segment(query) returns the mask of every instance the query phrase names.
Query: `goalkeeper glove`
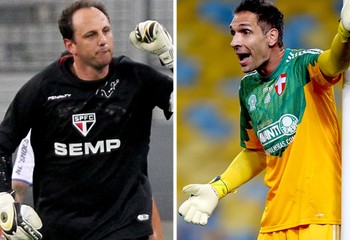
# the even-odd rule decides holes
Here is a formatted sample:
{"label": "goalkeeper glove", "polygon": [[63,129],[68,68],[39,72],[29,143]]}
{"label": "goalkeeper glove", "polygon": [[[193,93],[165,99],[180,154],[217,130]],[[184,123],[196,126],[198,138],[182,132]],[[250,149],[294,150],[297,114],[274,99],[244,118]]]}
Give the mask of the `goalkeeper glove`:
{"label": "goalkeeper glove", "polygon": [[130,33],[129,38],[131,42],[136,48],[150,52],[150,53],[158,55],[162,65],[167,67],[171,69],[173,68],[173,52],[172,39],[170,35],[167,31],[161,24],[156,21],[152,20],[148,20],[140,23],[136,26],[135,30]]}
{"label": "goalkeeper glove", "polygon": [[219,198],[218,194],[214,188],[209,184],[193,184],[183,187],[183,194],[189,195],[189,199],[184,202],[179,208],[179,214],[184,217],[185,222],[192,222],[195,224],[206,225],[210,216],[218,204]]}
{"label": "goalkeeper glove", "polygon": [[15,202],[11,194],[4,192],[0,192],[0,226],[2,229],[5,237],[9,240],[38,240],[42,239],[42,234],[37,230],[42,227],[42,223],[40,218],[33,208],[29,206],[25,205]]}
{"label": "goalkeeper glove", "polygon": [[345,42],[350,38],[350,0],[345,0],[341,12],[341,19],[339,24],[338,31],[342,38],[342,41]]}

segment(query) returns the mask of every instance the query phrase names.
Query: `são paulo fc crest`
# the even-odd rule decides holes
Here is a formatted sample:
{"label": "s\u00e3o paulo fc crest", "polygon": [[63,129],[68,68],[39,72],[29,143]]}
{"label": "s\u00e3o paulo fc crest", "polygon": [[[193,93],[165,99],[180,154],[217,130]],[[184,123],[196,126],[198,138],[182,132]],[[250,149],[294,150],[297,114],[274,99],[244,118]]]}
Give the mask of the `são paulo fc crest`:
{"label": "s\u00e3o paulo fc crest", "polygon": [[285,73],[281,74],[280,75],[280,76],[275,85],[275,89],[276,93],[280,96],[283,92],[285,88],[286,82],[286,78],[287,74]]}
{"label": "s\u00e3o paulo fc crest", "polygon": [[73,125],[84,137],[87,136],[87,135],[92,128],[96,121],[96,118],[95,113],[86,113],[82,114],[78,114],[72,115],[72,121]]}

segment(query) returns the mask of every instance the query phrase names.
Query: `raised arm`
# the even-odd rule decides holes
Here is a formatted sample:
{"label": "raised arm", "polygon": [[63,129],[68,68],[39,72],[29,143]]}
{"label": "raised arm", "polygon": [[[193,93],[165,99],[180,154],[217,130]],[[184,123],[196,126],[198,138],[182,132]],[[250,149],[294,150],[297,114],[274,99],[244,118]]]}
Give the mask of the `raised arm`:
{"label": "raised arm", "polygon": [[130,33],[129,38],[131,42],[136,48],[149,52],[158,56],[162,65],[168,68],[173,72],[173,50],[172,39],[170,35],[165,28],[165,27],[156,21],[152,20],[148,20],[138,24],[135,29],[135,30]]}
{"label": "raised arm", "polygon": [[322,53],[319,57],[319,65],[321,70],[323,74],[329,77],[333,77],[347,70],[350,64],[350,40],[349,42],[350,34],[350,0],[346,0],[341,11],[341,19],[338,26],[338,31],[333,40],[330,49]]}

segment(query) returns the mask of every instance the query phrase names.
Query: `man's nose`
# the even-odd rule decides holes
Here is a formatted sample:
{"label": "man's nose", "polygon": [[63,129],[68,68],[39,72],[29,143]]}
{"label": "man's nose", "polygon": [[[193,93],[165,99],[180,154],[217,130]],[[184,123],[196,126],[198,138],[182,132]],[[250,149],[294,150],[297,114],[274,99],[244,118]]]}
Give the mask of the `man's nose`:
{"label": "man's nose", "polygon": [[239,36],[238,35],[234,35],[236,36],[233,36],[231,41],[230,44],[233,49],[236,50],[241,46],[242,46],[241,40]]}

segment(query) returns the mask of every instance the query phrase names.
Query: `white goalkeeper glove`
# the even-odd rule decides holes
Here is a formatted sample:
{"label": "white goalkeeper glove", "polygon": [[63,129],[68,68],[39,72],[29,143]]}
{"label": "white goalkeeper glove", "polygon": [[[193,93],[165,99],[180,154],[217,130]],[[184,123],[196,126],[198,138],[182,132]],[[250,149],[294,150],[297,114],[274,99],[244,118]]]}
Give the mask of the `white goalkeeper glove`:
{"label": "white goalkeeper glove", "polygon": [[22,205],[16,202],[15,201],[11,194],[4,192],[0,192],[0,226],[7,240],[38,240],[42,239],[42,235],[38,230],[42,228],[42,223],[40,218],[33,208],[27,205]]}
{"label": "white goalkeeper glove", "polygon": [[152,20],[148,20],[138,24],[135,29],[135,30],[130,33],[129,38],[131,42],[136,48],[150,52],[150,53],[158,55],[162,65],[168,68],[173,69],[173,50],[172,39],[170,35],[167,31],[161,24],[156,21]]}
{"label": "white goalkeeper glove", "polygon": [[350,0],[345,0],[341,12],[341,18],[340,23],[338,28],[338,32],[339,32],[343,39],[343,41],[347,41],[350,37]]}
{"label": "white goalkeeper glove", "polygon": [[191,184],[183,187],[183,194],[189,195],[189,199],[184,202],[179,208],[179,212],[182,217],[183,215],[185,222],[191,222],[195,224],[206,225],[210,216],[216,207],[218,203],[219,199],[217,192],[208,184]]}

